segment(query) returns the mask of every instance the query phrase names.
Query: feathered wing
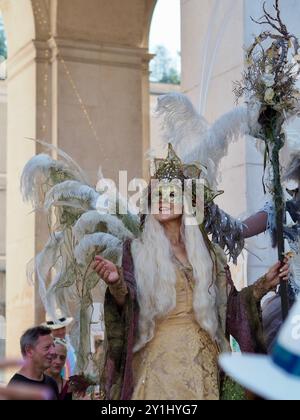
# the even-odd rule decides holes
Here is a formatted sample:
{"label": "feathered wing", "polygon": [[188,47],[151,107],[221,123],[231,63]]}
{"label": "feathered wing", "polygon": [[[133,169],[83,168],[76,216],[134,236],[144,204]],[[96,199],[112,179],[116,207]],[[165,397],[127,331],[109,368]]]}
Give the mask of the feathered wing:
{"label": "feathered wing", "polygon": [[[50,237],[44,248],[34,260],[36,277],[39,283],[39,288],[42,301],[47,312],[51,318],[56,319],[56,309],[60,308],[64,316],[73,316],[75,322],[74,331],[80,331],[80,336],[76,337],[78,345],[77,350],[78,357],[77,364],[77,372],[82,372],[87,368],[90,350],[90,325],[96,287],[97,287],[97,302],[104,298],[105,287],[100,286],[100,278],[92,269],[91,265],[96,255],[101,255],[117,264],[121,263],[123,243],[127,239],[136,237],[139,233],[139,220],[137,216],[129,212],[123,214],[124,201],[119,194],[112,198],[108,192],[104,193],[100,192],[85,182],[86,178],[81,168],[67,155],[60,150],[58,155],[63,156],[62,160],[55,160],[46,154],[37,155],[28,162],[23,171],[21,182],[21,189],[24,199],[31,202],[35,210],[43,209],[48,216],[50,231]],[[112,207],[116,208],[115,214],[109,214]]]}
{"label": "feathered wing", "polygon": [[239,107],[229,112],[218,119],[211,127],[204,118],[198,114],[190,101],[185,95],[178,93],[172,93],[160,97],[158,101],[157,111],[157,115],[162,118],[162,129],[165,142],[172,144],[176,152],[185,163],[193,163],[198,162],[207,168],[208,173],[207,177],[211,187],[216,187],[218,167],[221,161],[227,154],[230,143],[247,134],[255,134],[259,131],[258,120],[258,116],[259,108],[253,104],[246,107]]}
{"label": "feathered wing", "polygon": [[211,186],[215,188],[217,183],[218,174],[220,162],[228,153],[228,149],[231,143],[238,140],[241,136],[250,134],[250,128],[248,124],[248,112],[246,108],[237,108],[232,111],[222,116],[200,137],[192,150],[190,154],[184,156],[184,160],[188,162],[193,161],[195,158],[201,162],[207,167],[208,175],[208,180]]}
{"label": "feathered wing", "polygon": [[179,93],[170,93],[170,94],[159,96],[156,111],[156,115],[161,119],[163,138],[165,144],[171,143],[173,146],[175,151],[181,158],[192,150],[194,146],[199,140],[199,138],[207,132],[209,126],[205,118],[199,115],[190,101],[187,96]]}

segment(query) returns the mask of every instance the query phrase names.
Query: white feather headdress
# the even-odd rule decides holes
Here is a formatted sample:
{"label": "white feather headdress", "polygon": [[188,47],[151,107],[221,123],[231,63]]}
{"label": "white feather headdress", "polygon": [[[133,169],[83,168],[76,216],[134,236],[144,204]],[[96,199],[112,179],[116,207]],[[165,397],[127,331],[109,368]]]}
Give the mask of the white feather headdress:
{"label": "white feather headdress", "polygon": [[156,112],[158,116],[162,118],[162,124],[163,138],[164,142],[172,144],[176,152],[185,164],[192,164],[198,162],[207,168],[207,180],[212,187],[216,187],[219,165],[223,157],[227,155],[229,146],[231,142],[236,141],[240,137],[257,131],[257,125],[258,107],[239,107],[219,118],[211,127],[204,118],[198,114],[190,101],[185,95],[178,93],[165,94],[158,99],[158,104]]}

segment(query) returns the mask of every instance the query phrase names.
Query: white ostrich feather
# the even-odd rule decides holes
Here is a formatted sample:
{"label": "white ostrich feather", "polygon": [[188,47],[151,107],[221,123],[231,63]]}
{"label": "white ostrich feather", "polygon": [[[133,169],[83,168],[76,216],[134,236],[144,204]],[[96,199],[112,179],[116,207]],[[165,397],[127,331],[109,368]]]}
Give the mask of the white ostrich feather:
{"label": "white ostrich feather", "polygon": [[69,177],[75,179],[75,174],[62,162],[56,161],[46,154],[39,154],[30,159],[27,164],[26,164],[22,173],[20,186],[24,201],[30,201],[35,209],[42,207],[44,202],[45,194],[53,185],[50,178],[50,171],[53,169],[57,171],[62,171]]}
{"label": "white ostrich feather", "polygon": [[248,113],[246,108],[237,108],[232,111],[220,117],[198,141],[190,153],[183,156],[183,160],[188,163],[192,163],[195,159],[208,168],[208,180],[211,185],[216,186],[218,175],[218,170],[220,162],[228,153],[229,146],[232,142],[236,141],[243,135],[250,134],[250,129],[248,123]]}
{"label": "white ostrich feather", "polygon": [[122,253],[122,241],[115,237],[109,234],[105,233],[96,233],[94,234],[89,234],[84,236],[75,248],[74,255],[78,264],[84,265],[88,264],[90,259],[92,255],[95,251],[99,252],[104,258],[108,258],[109,254],[120,257]]}
{"label": "white ostrich feather", "polygon": [[52,234],[44,248],[43,251],[38,254],[35,259],[35,270],[39,286],[39,292],[40,296],[45,308],[47,308],[47,286],[48,276],[52,268],[56,265],[61,253],[60,249],[64,236],[62,232],[57,232]]}
{"label": "white ostrich feather", "polygon": [[65,164],[72,172],[75,176],[75,180],[76,179],[84,184],[90,185],[89,179],[88,178],[86,174],[74,159],[73,159],[65,152],[61,149],[57,147],[42,140],[38,139],[29,138],[27,137],[28,140],[31,140],[43,146],[48,150],[54,152],[64,160]]}
{"label": "white ostrich feather", "polygon": [[124,225],[134,236],[134,237],[138,237],[140,234],[140,217],[135,214],[133,214],[129,212],[126,213],[128,214],[119,214],[117,215]]}
{"label": "white ostrich feather", "polygon": [[53,206],[57,205],[60,201],[64,205],[68,204],[70,206],[78,207],[78,204],[80,204],[87,209],[95,209],[96,207],[97,200],[99,196],[97,192],[92,188],[77,181],[66,181],[56,185],[46,194],[45,201],[45,209],[48,210]]}
{"label": "white ostrich feather", "polygon": [[163,129],[165,141],[172,143],[176,152],[184,163],[199,163],[207,168],[207,175],[209,183],[214,187],[217,182],[218,169],[221,159],[227,155],[230,143],[237,140],[241,136],[254,133],[258,129],[257,124],[257,119],[259,110],[257,106],[252,105],[247,108],[239,107],[219,118],[210,128],[204,118],[198,115],[194,107],[186,96],[178,93],[162,96],[158,101],[157,114],[163,118]]}
{"label": "white ostrich feather", "polygon": [[105,214],[101,214],[97,211],[89,211],[82,215],[74,226],[73,231],[75,239],[78,243],[86,234],[90,234],[100,232],[108,233],[114,236],[123,241],[130,238],[134,237],[133,235],[116,216]]}
{"label": "white ostrich feather", "polygon": [[158,117],[162,118],[162,127],[163,139],[165,143],[172,143],[177,154],[181,157],[186,152],[186,148],[189,150],[194,147],[195,143],[207,130],[209,126],[205,118],[199,115],[190,101],[185,95],[178,93],[170,93],[170,94],[159,96],[156,111]]}
{"label": "white ostrich feather", "polygon": [[73,237],[71,228],[63,231],[63,237],[60,248],[61,253],[59,258],[53,269],[54,276],[52,278],[52,283],[47,287],[46,302],[46,310],[52,319],[56,319],[56,308],[60,308],[63,314],[67,314],[71,313],[69,305],[71,301],[73,305],[79,298],[78,294],[75,290],[74,284],[76,281],[78,276],[77,265],[74,258],[73,251]]}
{"label": "white ostrich feather", "polygon": [[103,177],[102,172],[99,172],[100,179],[98,181],[96,189],[99,194],[98,201],[97,199],[96,209],[99,214],[105,214],[116,215],[123,223],[126,228],[136,237],[139,235],[140,229],[140,220],[123,196],[119,193],[115,187],[106,181]]}
{"label": "white ostrich feather", "polygon": [[75,284],[77,279],[76,272],[71,268],[77,264],[73,261],[66,260],[64,255],[62,258],[58,260],[57,264],[54,268],[56,275],[53,279],[51,285],[47,288],[46,299],[46,310],[52,319],[57,319],[56,310],[57,308],[61,309],[61,312],[65,314],[71,313],[70,308],[70,303],[74,304],[74,302],[80,298],[78,295]]}
{"label": "white ostrich feather", "polygon": [[52,279],[51,283],[47,288],[45,296],[45,300],[44,304],[46,313],[48,314],[51,319],[55,320],[57,315],[56,316],[57,303],[56,299],[55,288],[57,284],[60,280],[64,274],[66,268],[64,264],[66,258],[67,257],[62,255],[57,261],[54,267],[53,266],[53,270],[56,274]]}

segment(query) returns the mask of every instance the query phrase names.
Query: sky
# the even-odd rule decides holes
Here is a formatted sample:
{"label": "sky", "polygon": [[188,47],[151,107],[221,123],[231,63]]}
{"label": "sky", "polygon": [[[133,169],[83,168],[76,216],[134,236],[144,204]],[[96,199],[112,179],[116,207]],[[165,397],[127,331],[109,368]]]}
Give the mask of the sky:
{"label": "sky", "polygon": [[154,13],[151,27],[150,36],[150,52],[154,52],[155,46],[160,45],[164,45],[170,52],[172,56],[176,56],[177,52],[179,52],[181,48],[180,35],[181,37],[180,28],[180,0],[158,0]]}

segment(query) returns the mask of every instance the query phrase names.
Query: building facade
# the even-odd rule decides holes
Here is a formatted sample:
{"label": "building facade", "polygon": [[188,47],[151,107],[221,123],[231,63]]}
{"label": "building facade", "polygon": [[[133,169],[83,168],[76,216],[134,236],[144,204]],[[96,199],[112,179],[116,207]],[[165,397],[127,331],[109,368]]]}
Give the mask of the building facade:
{"label": "building facade", "polygon": [[[27,327],[43,321],[44,315],[37,290],[26,282],[26,264],[41,248],[46,238],[47,227],[39,214],[30,214],[31,208],[23,204],[19,191],[20,174],[27,160],[42,150],[40,146],[26,138],[41,138],[69,153],[87,172],[94,182],[100,164],[107,177],[117,179],[119,169],[128,170],[128,178],[148,176],[148,163],[143,157],[150,144],[157,144],[159,134],[156,121],[148,119],[157,95],[169,91],[169,86],[153,86],[150,98],[148,36],[156,0],[89,0],[88,7],[86,0],[0,0],[8,41],[8,79],[0,84],[0,332],[3,332],[5,303],[7,330],[7,355],[12,356],[18,355],[18,338]],[[182,58],[182,83],[180,89],[190,97],[196,107],[211,122],[235,106],[231,82],[240,79],[244,64],[243,46],[250,43],[252,34],[259,29],[250,21],[250,16],[260,17],[263,0],[181,0]],[[254,213],[264,204],[261,180],[263,160],[250,139],[242,139],[230,148],[228,156],[222,164],[222,180],[219,187],[226,191],[218,203],[233,216]],[[249,252],[242,257],[235,274],[241,285],[255,280],[273,262],[274,256],[265,237],[251,239],[248,244]],[[283,13],[292,31],[300,35],[297,21],[300,11],[299,0],[281,0]],[[266,3],[271,7],[272,1]]]}

